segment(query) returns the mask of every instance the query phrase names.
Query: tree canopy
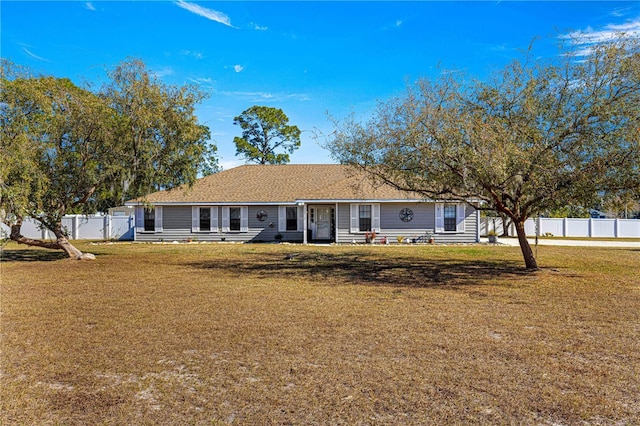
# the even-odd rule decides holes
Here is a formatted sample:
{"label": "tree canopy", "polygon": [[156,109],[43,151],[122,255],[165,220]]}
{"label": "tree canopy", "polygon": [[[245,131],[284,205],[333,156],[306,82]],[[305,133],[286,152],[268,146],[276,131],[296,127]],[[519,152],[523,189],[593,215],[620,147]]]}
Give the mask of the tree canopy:
{"label": "tree canopy", "polygon": [[[242,128],[242,137],[235,137],[234,142],[236,146],[236,154],[244,157],[247,161],[262,164],[287,164],[290,160],[289,155],[300,146],[300,131],[297,126],[286,124],[290,121],[281,109],[263,106],[253,106],[234,118],[234,123]],[[278,149],[285,152],[278,153]]]}
{"label": "tree canopy", "polygon": [[[165,85],[154,79],[142,62],[135,60],[122,62],[109,73],[112,80],[97,93],[76,86],[69,79],[33,75],[3,60],[1,77],[0,118],[2,123],[0,153],[0,212],[2,221],[11,227],[11,239],[23,243],[64,250],[73,258],[83,255],[67,241],[66,230],[62,228],[62,216],[71,213],[89,214],[116,205],[129,198],[143,196],[155,190],[194,182],[206,153],[212,150],[207,144],[209,129],[197,123],[193,108],[205,96],[192,86],[175,87]],[[28,239],[19,234],[22,220],[28,216],[32,217],[57,237],[55,243]]]}
{"label": "tree canopy", "polygon": [[629,192],[637,194],[640,187],[640,52],[638,39],[620,35],[606,43],[591,46],[587,55],[583,57],[577,44],[566,44],[559,57],[551,61],[532,60],[528,54],[522,59],[514,61],[488,81],[470,80],[461,74],[445,73],[438,79],[420,79],[403,95],[379,104],[373,117],[366,123],[357,122],[353,117],[336,123],[337,130],[328,144],[333,156],[341,162],[356,165],[368,171],[374,179],[388,183],[400,189],[418,192],[431,199],[482,201],[481,208],[494,210],[510,218],[515,226],[527,269],[537,269],[537,262],[525,235],[524,226],[526,219],[571,203],[586,205],[604,194],[618,196]]}

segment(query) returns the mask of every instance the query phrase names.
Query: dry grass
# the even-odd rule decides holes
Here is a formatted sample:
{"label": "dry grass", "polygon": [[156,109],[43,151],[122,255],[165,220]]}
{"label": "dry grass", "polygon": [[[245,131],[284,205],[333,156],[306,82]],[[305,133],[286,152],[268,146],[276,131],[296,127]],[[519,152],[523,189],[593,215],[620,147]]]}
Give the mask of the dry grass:
{"label": "dry grass", "polygon": [[524,273],[518,248],[479,246],[443,247],[310,247],[279,245],[105,245],[81,247],[99,255],[96,262],[71,262],[52,252],[6,246],[1,265],[1,424],[564,424],[640,424],[640,250],[539,247],[540,263],[548,267],[536,273]]}

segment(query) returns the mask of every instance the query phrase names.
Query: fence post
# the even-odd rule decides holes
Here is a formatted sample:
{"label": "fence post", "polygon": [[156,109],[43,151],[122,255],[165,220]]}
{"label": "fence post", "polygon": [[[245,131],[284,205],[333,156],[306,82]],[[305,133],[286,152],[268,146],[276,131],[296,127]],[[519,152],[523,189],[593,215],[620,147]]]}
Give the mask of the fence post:
{"label": "fence post", "polygon": [[592,237],[593,235],[593,218],[589,218],[588,227],[588,237]]}
{"label": "fence post", "polygon": [[566,218],[563,218],[563,228],[562,226],[563,232],[563,237],[567,237],[568,233],[568,218],[564,217]]}
{"label": "fence post", "polygon": [[619,218],[616,218],[614,224],[614,237],[617,238],[619,237]]}

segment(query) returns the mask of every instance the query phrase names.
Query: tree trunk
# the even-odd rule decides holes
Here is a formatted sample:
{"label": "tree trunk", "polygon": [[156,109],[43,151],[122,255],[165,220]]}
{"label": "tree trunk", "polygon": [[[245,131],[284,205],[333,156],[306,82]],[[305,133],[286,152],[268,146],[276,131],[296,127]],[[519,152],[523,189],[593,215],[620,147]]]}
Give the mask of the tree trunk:
{"label": "tree trunk", "polygon": [[84,253],[79,250],[70,243],[64,234],[61,227],[56,227],[57,229],[52,230],[56,238],[56,242],[38,240],[26,237],[21,234],[21,230],[22,220],[18,220],[17,222],[11,225],[10,239],[20,244],[24,244],[29,246],[33,246],[56,250],[63,250],[71,259],[82,260],[94,260],[95,256],[90,253]]}
{"label": "tree trunk", "polygon": [[532,249],[526,237],[524,225],[524,221],[517,220],[513,220],[513,224],[515,225],[520,247],[525,261],[526,269],[531,270],[537,270],[538,266]]}

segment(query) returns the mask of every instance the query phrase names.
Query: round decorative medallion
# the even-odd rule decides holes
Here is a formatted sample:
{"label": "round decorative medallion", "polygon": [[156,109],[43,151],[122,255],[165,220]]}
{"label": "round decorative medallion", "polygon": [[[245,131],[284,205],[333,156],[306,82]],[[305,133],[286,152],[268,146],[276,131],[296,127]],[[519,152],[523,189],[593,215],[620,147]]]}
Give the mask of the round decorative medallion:
{"label": "round decorative medallion", "polygon": [[260,210],[256,215],[257,219],[260,221],[264,221],[267,219],[268,215],[266,211],[264,210]]}
{"label": "round decorative medallion", "polygon": [[407,208],[403,208],[400,212],[399,216],[402,221],[405,222],[409,222],[413,219],[414,215],[413,211],[411,209]]}

